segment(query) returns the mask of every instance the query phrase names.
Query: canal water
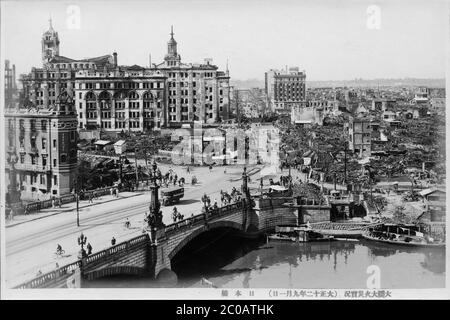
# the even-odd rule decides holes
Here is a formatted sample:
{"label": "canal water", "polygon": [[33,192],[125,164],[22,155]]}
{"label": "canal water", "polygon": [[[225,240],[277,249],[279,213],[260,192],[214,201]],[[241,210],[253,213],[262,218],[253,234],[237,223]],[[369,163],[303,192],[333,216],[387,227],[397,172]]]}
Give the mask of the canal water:
{"label": "canal water", "polygon": [[208,247],[200,250],[194,250],[195,244],[176,257],[172,264],[172,268],[178,276],[178,282],[169,285],[156,282],[147,278],[123,276],[105,278],[86,283],[84,287],[110,288],[175,287],[185,288],[194,287],[203,287],[201,279],[206,279],[219,288],[367,288],[367,280],[375,271],[380,273],[380,287],[386,289],[419,288],[445,288],[445,249],[414,248],[384,244],[364,240],[358,241],[344,241],[305,243],[266,242],[265,239],[245,239],[232,236],[224,236]]}

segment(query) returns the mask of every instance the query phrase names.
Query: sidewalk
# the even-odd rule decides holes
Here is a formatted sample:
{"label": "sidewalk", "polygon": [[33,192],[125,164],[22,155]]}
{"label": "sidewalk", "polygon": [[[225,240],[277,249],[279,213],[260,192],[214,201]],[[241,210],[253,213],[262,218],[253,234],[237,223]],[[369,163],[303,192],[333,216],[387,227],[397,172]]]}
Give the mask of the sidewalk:
{"label": "sidewalk", "polygon": [[[38,212],[34,212],[26,215],[20,215],[14,216],[12,220],[7,219],[5,226],[7,228],[22,224],[28,222],[67,212],[71,212],[76,211],[76,202],[73,202],[62,205],[60,209],[59,207],[42,209],[42,210]],[[89,204],[89,200],[79,200],[79,209],[81,209],[97,205],[119,200],[133,197],[141,195],[145,193],[143,190],[139,192],[121,192],[118,198],[110,195],[105,195],[98,198],[100,199],[93,199],[93,203]]]}

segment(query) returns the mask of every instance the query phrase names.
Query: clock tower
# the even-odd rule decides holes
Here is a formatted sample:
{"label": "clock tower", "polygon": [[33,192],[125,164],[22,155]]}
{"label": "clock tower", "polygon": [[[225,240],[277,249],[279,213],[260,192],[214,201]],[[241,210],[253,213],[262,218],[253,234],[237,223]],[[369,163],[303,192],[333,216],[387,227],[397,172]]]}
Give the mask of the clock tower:
{"label": "clock tower", "polygon": [[52,25],[52,21],[50,18],[49,23],[49,30],[48,30],[43,34],[41,42],[42,44],[42,59],[44,64],[51,60],[55,55],[59,55],[59,40],[58,33],[53,29]]}

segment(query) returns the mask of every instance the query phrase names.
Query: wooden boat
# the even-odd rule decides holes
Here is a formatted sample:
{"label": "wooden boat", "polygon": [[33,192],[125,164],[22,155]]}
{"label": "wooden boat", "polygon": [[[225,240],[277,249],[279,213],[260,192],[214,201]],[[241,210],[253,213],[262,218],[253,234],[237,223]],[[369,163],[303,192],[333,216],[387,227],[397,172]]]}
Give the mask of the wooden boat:
{"label": "wooden boat", "polygon": [[391,244],[408,246],[415,247],[426,247],[441,248],[445,247],[445,241],[436,241],[424,233],[416,230],[418,227],[414,225],[396,224],[381,224],[374,227],[372,227],[362,233],[363,239]]}
{"label": "wooden boat", "polygon": [[335,240],[333,236],[324,235],[319,232],[315,231],[312,229],[305,226],[276,226],[274,234],[268,235],[268,240],[284,241],[299,242],[305,242],[328,241]]}

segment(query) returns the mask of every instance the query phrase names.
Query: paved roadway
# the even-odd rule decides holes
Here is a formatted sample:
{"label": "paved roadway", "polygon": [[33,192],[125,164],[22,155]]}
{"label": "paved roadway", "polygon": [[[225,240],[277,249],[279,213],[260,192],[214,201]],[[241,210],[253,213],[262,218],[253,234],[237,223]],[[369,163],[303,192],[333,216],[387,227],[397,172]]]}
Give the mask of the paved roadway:
{"label": "paved roadway", "polygon": [[[117,239],[117,243],[141,234],[145,213],[148,209],[150,197],[149,192],[141,192],[143,193],[132,198],[120,199],[102,204],[87,207],[80,210],[80,227],[76,227],[76,211],[67,212],[14,226],[6,229],[6,286],[12,287],[35,276],[39,269],[44,273],[56,268],[56,263],[61,266],[75,260],[79,249],[77,238],[81,232],[85,234],[93,248],[93,252],[99,251],[109,246],[113,236]],[[177,204],[178,211],[186,217],[200,212],[202,205],[200,198],[205,193],[211,197],[212,201],[216,199],[220,202],[220,190],[231,190],[232,186],[240,187],[241,182],[242,168],[228,166],[224,172],[225,167],[214,167],[211,173],[208,168],[196,167],[189,176],[184,168],[172,167],[177,174],[186,178],[185,195],[181,203]],[[173,206],[162,207],[164,223],[169,224],[173,222],[171,218]],[[55,257],[57,243],[61,245],[66,252],[63,257]],[[196,175],[199,180],[199,184],[195,186],[190,185],[191,175]],[[126,229],[123,224],[128,217],[132,225],[130,229]],[[164,173],[168,169],[161,165],[161,169]],[[102,197],[111,197],[109,194]]]}

